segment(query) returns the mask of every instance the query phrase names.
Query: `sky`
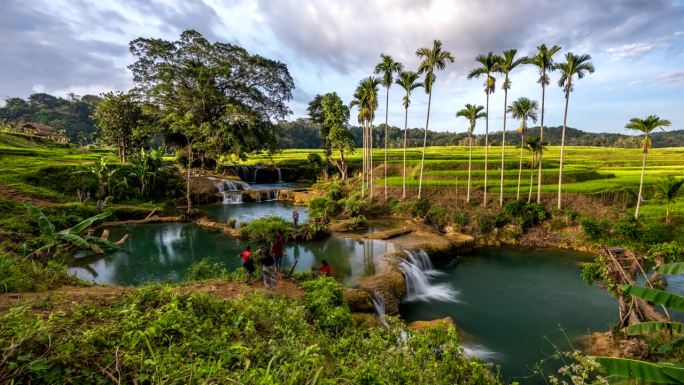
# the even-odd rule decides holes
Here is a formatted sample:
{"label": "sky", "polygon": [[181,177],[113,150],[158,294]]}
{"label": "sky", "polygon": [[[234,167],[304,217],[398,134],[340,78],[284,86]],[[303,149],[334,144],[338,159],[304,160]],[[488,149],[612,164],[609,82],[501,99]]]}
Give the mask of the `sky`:
{"label": "sky", "polygon": [[[414,52],[420,47],[431,47],[433,39],[439,39],[456,60],[436,75],[430,124],[432,130],[464,132],[468,123],[454,114],[467,103],[486,104],[482,79],[467,80],[467,72],[476,67],[475,56],[517,48],[520,56],[532,54],[541,43],[563,47],[555,59],[562,62],[566,52],[591,55],[596,72],[576,81],[569,103],[568,125],[587,131],[628,133],[623,127],[630,118],[655,114],[672,122],[672,129],[684,129],[684,0],[344,0],[305,1],[301,0],[97,0],[0,0],[0,98],[25,97],[37,91],[63,96],[71,92],[80,95],[132,88],[132,75],[126,67],[135,61],[128,51],[128,42],[138,37],[176,40],[184,29],[196,29],[211,41],[236,43],[254,53],[286,63],[295,82],[290,119],[306,116],[306,104],[317,94],[335,91],[348,103],[359,80],[371,74],[382,53],[390,54],[408,69],[416,69],[419,61]],[[513,71],[509,102],[523,96],[540,101],[541,91],[536,70],[528,66]],[[559,73],[551,73],[552,85],[547,89],[545,126],[562,125],[564,97],[557,83]],[[413,96],[408,118],[410,127],[424,127],[428,96],[418,89]],[[504,95],[499,78],[496,91],[490,98],[490,131],[499,131],[503,124]],[[402,127],[404,114],[399,87],[390,88],[389,124]],[[384,104],[380,104],[377,124],[384,120]],[[356,111],[352,111],[352,123],[356,123]],[[509,128],[518,126],[509,120]]]}

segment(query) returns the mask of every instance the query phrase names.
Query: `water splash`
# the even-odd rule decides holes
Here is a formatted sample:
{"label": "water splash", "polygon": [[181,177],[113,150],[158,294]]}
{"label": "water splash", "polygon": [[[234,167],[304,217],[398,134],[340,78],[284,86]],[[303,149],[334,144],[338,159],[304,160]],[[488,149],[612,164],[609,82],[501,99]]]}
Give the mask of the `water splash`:
{"label": "water splash", "polygon": [[468,342],[460,344],[466,356],[475,357],[484,361],[493,361],[500,360],[502,356],[500,353],[491,350],[482,345],[477,344]]}
{"label": "water splash", "polygon": [[384,299],[380,293],[371,293],[371,297],[374,309],[381,323],[386,327],[389,326],[385,320],[386,312],[386,307]]}

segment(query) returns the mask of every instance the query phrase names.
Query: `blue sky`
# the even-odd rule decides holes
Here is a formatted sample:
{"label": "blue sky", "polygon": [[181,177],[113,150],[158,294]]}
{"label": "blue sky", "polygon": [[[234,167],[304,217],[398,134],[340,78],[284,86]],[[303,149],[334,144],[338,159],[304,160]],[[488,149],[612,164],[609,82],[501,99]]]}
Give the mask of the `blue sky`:
{"label": "blue sky", "polygon": [[[558,60],[568,51],[591,54],[597,72],[577,82],[570,99],[568,125],[593,132],[626,132],[622,127],[631,117],[655,114],[672,121],[674,129],[684,129],[684,2],[669,0],[538,0],[497,1],[491,0],[348,0],[344,1],[250,0],[159,1],[145,0],[107,1],[64,0],[4,1],[0,18],[0,97],[27,96],[34,92],[96,94],[110,89],[125,90],[133,86],[127,67],[133,60],[128,51],[128,42],[140,36],[175,39],[183,29],[195,28],[210,39],[238,43],[248,50],[286,63],[296,83],[291,119],[306,115],[306,104],[315,94],[336,91],[347,103],[360,78],[370,75],[381,53],[389,53],[409,68],[417,67],[416,50],[439,38],[457,61],[437,75],[430,128],[441,131],[465,131],[466,123],[453,116],[465,103],[485,104],[482,80],[467,80],[466,75],[475,65],[476,54],[515,48],[522,54],[531,54],[539,43],[558,44],[563,48]],[[523,68],[513,73],[509,102],[523,95],[540,101],[541,93],[534,68]],[[562,124],[563,97],[554,72],[547,94],[547,125]],[[499,82],[490,102],[490,130],[501,130],[503,114],[503,95]],[[409,127],[423,126],[428,96],[416,91],[409,113]],[[403,125],[400,90],[390,90],[390,124]],[[377,116],[385,116],[382,106]]]}

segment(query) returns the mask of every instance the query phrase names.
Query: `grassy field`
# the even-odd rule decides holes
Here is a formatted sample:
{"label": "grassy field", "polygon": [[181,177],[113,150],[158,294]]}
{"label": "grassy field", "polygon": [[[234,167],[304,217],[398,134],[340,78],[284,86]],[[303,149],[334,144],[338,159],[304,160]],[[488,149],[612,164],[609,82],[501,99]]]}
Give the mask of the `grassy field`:
{"label": "grassy field", "polygon": [[[638,149],[621,149],[597,147],[566,147],[563,191],[567,193],[597,195],[629,190],[636,193],[638,189],[643,153]],[[427,147],[423,184],[425,188],[444,187],[456,187],[465,189],[468,171],[468,147],[449,146],[445,147]],[[661,178],[670,175],[684,178],[684,148],[657,148],[648,153],[644,192],[647,201],[640,212],[645,216],[657,217],[665,215],[665,204],[654,194],[655,186]],[[557,187],[560,147],[554,146],[545,150],[542,192],[548,194],[556,193]],[[322,155],[321,150],[286,150],[272,156],[263,154],[250,157],[248,163],[269,163],[279,165],[293,165],[306,161],[308,154],[313,152]],[[516,196],[520,148],[506,147],[504,178],[504,192],[508,198]],[[488,192],[498,194],[501,168],[501,147],[491,147],[489,153]],[[402,186],[401,168],[403,157],[403,149],[389,149],[388,156],[390,171],[388,186]],[[417,188],[420,169],[421,148],[411,148],[407,151],[408,185],[412,188]],[[472,185],[481,188],[484,183],[484,147],[473,147],[473,160]],[[524,151],[521,194],[527,197],[530,175],[530,153]],[[377,176],[382,176],[383,149],[376,149],[373,155]],[[674,214],[684,215],[684,198],[680,198],[674,208]],[[358,151],[349,157],[353,165],[359,167],[362,154]],[[377,178],[377,185],[382,185],[382,178]],[[534,186],[536,192],[536,172]]]}

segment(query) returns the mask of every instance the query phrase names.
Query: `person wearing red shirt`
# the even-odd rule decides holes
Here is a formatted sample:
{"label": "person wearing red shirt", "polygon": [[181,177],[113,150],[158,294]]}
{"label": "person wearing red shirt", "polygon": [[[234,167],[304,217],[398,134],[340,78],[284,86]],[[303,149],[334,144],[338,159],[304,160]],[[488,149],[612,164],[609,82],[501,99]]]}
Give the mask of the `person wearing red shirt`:
{"label": "person wearing red shirt", "polygon": [[330,267],[326,260],[322,260],[322,263],[319,269],[321,275],[328,277],[330,277],[332,276],[331,272]]}
{"label": "person wearing red shirt", "polygon": [[255,268],[252,257],[251,246],[247,245],[244,251],[242,251],[239,255],[242,261],[243,267],[247,272],[247,283],[251,282],[252,275],[255,270]]}
{"label": "person wearing red shirt", "polygon": [[285,238],[281,232],[279,231],[276,236],[275,240],[271,244],[271,251],[270,249],[271,254],[275,259],[275,265],[277,271],[282,272],[282,261],[284,254],[284,250]]}

